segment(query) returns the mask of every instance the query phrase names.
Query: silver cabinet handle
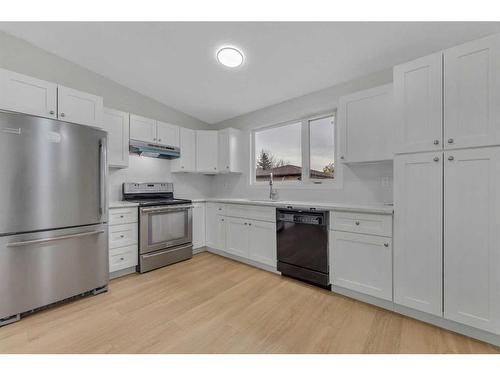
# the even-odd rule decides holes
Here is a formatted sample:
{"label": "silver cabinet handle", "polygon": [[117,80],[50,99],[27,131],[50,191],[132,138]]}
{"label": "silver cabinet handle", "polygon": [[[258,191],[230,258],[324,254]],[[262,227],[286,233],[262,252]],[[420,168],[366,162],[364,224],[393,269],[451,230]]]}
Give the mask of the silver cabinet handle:
{"label": "silver cabinet handle", "polygon": [[60,115],[60,117],[65,117],[65,113],[63,112],[61,112]]}
{"label": "silver cabinet handle", "polygon": [[120,238],[124,238],[124,237],[123,233],[121,236],[120,234]]}
{"label": "silver cabinet handle", "polygon": [[344,160],[344,156],[341,156],[340,159],[343,160]]}
{"label": "silver cabinet handle", "polygon": [[389,247],[389,244],[388,243],[384,243],[384,247]]}
{"label": "silver cabinet handle", "polygon": [[357,221],[356,220],[355,225],[360,225],[360,223],[361,222]]}
{"label": "silver cabinet handle", "polygon": [[246,221],[244,224],[245,225],[247,225]]}
{"label": "silver cabinet handle", "polygon": [[161,140],[162,139],[158,139],[159,143]]}
{"label": "silver cabinet handle", "polygon": [[454,139],[453,138],[449,138],[448,141],[449,145],[450,144],[454,143]]}
{"label": "silver cabinet handle", "polygon": [[125,259],[122,257],[119,259],[122,261]]}
{"label": "silver cabinet handle", "polygon": [[440,161],[439,160],[439,157],[436,156],[436,158],[435,156],[433,160],[436,162]]}
{"label": "silver cabinet handle", "polygon": [[61,240],[76,238],[88,236],[101,234],[104,233],[104,230],[97,230],[99,231],[94,231],[74,234],[55,237],[51,237],[42,239],[31,240],[11,243],[7,244],[7,247],[18,247],[30,245],[35,244],[39,244],[43,243],[56,241]]}
{"label": "silver cabinet handle", "polygon": [[453,161],[454,159],[454,157],[450,155],[448,158],[449,161]]}
{"label": "silver cabinet handle", "polygon": [[224,218],[222,218],[221,221],[224,222]]}
{"label": "silver cabinet handle", "polygon": [[49,114],[54,115],[55,111],[54,113],[54,110],[51,110],[50,109]]}
{"label": "silver cabinet handle", "polygon": [[120,218],[124,218],[124,216],[122,215],[120,215]]}
{"label": "silver cabinet handle", "polygon": [[250,226],[253,224],[249,223],[247,224]]}
{"label": "silver cabinet handle", "polygon": [[434,145],[439,145],[439,140],[435,139],[437,140],[434,140],[434,143],[433,141]]}

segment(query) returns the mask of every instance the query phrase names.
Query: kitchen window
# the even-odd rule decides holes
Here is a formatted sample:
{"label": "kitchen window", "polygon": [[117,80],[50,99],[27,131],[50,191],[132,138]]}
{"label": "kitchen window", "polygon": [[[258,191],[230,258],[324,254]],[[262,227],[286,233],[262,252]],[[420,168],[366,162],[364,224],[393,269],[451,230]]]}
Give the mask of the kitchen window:
{"label": "kitchen window", "polygon": [[252,134],[252,157],[251,180],[253,185],[267,185],[272,172],[274,182],[282,186],[292,186],[296,187],[318,185],[331,186],[339,183],[339,171],[335,170],[335,114],[325,114],[320,116],[310,117],[273,126],[254,130]]}

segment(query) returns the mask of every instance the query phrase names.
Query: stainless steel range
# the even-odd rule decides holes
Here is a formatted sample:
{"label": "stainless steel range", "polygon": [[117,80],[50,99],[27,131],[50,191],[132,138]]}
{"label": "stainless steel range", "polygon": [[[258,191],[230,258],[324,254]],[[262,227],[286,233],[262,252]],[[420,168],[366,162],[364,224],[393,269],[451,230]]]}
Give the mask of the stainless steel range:
{"label": "stainless steel range", "polygon": [[192,205],[190,200],[178,199],[173,198],[173,183],[123,183],[123,200],[139,203],[139,261],[138,270],[141,274],[170,264],[192,258]]}

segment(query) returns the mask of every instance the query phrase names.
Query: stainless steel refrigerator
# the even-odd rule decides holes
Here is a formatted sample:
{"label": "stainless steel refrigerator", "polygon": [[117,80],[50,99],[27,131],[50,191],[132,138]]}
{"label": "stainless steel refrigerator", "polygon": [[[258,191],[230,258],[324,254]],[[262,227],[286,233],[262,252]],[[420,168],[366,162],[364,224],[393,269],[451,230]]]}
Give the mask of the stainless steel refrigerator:
{"label": "stainless steel refrigerator", "polygon": [[21,318],[21,314],[87,292],[97,293],[106,289],[108,282],[107,182],[107,132],[82,125],[14,113],[0,111],[0,326]]}

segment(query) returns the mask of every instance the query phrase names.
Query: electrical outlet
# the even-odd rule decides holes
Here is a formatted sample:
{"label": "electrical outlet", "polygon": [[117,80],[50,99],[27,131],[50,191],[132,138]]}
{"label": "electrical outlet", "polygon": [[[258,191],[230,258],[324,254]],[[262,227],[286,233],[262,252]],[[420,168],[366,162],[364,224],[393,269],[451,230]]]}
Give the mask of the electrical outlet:
{"label": "electrical outlet", "polygon": [[392,176],[382,176],[381,179],[381,185],[384,187],[388,187],[392,186]]}

